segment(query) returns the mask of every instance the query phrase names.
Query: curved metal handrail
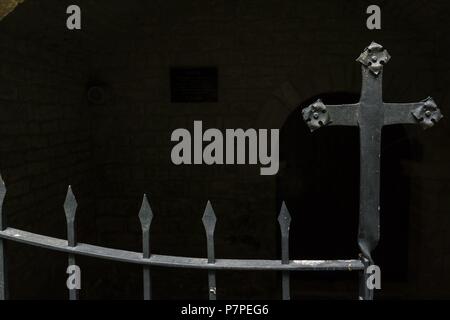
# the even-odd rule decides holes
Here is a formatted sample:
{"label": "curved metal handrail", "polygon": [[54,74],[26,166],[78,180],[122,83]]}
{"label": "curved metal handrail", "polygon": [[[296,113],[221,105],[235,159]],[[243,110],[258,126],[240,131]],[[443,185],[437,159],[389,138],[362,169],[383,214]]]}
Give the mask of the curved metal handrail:
{"label": "curved metal handrail", "polygon": [[176,256],[153,254],[148,258],[144,258],[141,252],[128,251],[81,243],[74,247],[68,246],[67,240],[37,234],[13,228],[8,228],[0,232],[0,238],[57,251],[71,254],[82,255],[96,258],[149,266],[214,270],[229,270],[294,271],[298,270],[309,271],[354,271],[363,270],[364,266],[361,260],[290,260],[288,264],[282,264],[281,260],[253,259],[216,259],[214,263],[208,263],[208,259],[204,258]]}

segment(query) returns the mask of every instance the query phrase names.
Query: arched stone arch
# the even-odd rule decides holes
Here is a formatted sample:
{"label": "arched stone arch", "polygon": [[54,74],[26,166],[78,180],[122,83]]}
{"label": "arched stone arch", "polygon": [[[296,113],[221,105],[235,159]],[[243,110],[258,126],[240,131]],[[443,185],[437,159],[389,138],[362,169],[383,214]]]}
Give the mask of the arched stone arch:
{"label": "arched stone arch", "polygon": [[339,60],[345,60],[347,57],[330,58],[332,52],[327,55],[319,57],[313,61],[304,61],[292,66],[291,71],[286,76],[286,81],[282,82],[279,86],[274,88],[268,101],[262,106],[258,115],[255,119],[254,127],[269,128],[281,128],[291,113],[295,112],[301,102],[321,92],[335,92],[339,91],[352,92],[358,92],[360,88],[360,68],[358,63],[353,63],[351,57],[349,57],[350,62],[343,63]]}

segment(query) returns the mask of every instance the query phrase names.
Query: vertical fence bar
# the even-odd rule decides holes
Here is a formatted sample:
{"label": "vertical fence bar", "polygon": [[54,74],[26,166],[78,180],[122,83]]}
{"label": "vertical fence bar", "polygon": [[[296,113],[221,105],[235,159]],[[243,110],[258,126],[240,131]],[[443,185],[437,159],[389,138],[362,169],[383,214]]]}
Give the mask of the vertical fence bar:
{"label": "vertical fence bar", "polygon": [[[69,247],[76,247],[77,245],[76,232],[75,217],[77,206],[77,202],[72,190],[71,186],[69,185],[67,192],[66,198],[64,204],[64,208],[66,217],[67,229],[67,238]],[[79,300],[79,294],[78,289],[74,288],[70,289],[69,287],[69,300]],[[68,266],[76,266],[75,255],[69,253],[68,258]]]}
{"label": "vertical fence bar", "polygon": [[[214,244],[214,232],[217,219],[213,209],[211,205],[210,201],[208,201],[202,218],[203,224],[206,232],[207,242],[207,249],[208,263],[213,264],[215,263]],[[217,296],[216,281],[216,275],[214,270],[208,270],[209,295],[209,300],[216,300]]]}
{"label": "vertical fence bar", "polygon": [[[282,256],[281,260],[282,264],[289,264],[289,232],[291,220],[290,214],[286,206],[284,201],[283,201],[278,219],[280,227],[281,235],[281,252]],[[282,271],[282,300],[290,300],[290,271]]]}
{"label": "vertical fence bar", "polygon": [[[7,269],[6,271],[7,266],[6,255],[6,240],[0,239],[0,300],[4,300],[8,299],[8,286]],[[2,231],[6,229],[6,218],[3,212],[3,204],[6,193],[6,186],[0,174],[0,230]]]}
{"label": "vertical fence bar", "polygon": [[[142,231],[143,257],[144,259],[148,259],[151,255],[150,250],[150,227],[153,217],[153,213],[149,204],[146,194],[144,194],[142,204],[139,213],[139,217],[141,225]],[[143,266],[143,292],[144,300],[151,300],[151,283],[150,266]]]}
{"label": "vertical fence bar", "polygon": [[359,271],[359,300],[373,300],[373,289],[369,289],[367,283],[368,277],[369,279],[369,274],[367,273],[367,269],[370,265],[370,261],[365,257],[364,257],[361,253],[360,258],[365,268],[361,271]]}

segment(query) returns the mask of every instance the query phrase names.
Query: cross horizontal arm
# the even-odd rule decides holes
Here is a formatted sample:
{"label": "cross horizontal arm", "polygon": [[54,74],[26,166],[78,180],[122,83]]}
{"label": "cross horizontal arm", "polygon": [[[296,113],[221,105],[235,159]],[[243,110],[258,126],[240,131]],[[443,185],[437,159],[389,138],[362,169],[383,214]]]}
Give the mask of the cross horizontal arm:
{"label": "cross horizontal arm", "polygon": [[330,125],[351,126],[358,126],[358,115],[359,103],[354,104],[334,105],[327,105],[327,109],[329,110],[331,121]]}
{"label": "cross horizontal arm", "polygon": [[430,97],[422,101],[413,103],[384,103],[384,125],[401,124],[415,124],[419,123],[425,129],[431,127],[443,117],[439,109],[432,98]]}
{"label": "cross horizontal arm", "polygon": [[421,102],[416,102],[414,103],[384,103],[384,111],[385,109],[384,118],[384,125],[401,124],[417,124],[417,121],[413,115],[412,112],[416,109],[422,106],[424,104]]}
{"label": "cross horizontal arm", "polygon": [[302,110],[303,119],[304,119],[311,131],[318,129],[323,126],[327,125],[334,126],[358,126],[358,115],[359,103],[352,104],[332,105],[326,105],[319,99],[314,103],[307,107]]}

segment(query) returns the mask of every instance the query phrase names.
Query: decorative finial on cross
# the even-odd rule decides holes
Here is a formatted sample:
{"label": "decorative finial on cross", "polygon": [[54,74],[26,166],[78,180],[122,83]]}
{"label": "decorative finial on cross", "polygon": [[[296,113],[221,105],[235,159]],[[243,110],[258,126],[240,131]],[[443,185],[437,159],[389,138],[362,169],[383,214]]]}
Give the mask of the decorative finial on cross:
{"label": "decorative finial on cross", "polygon": [[421,126],[425,129],[432,127],[436,123],[443,118],[443,116],[440,110],[432,98],[429,97],[423,100],[423,104],[412,111],[413,116],[415,117]]}
{"label": "decorative finial on cross", "polygon": [[373,74],[378,75],[382,69],[385,64],[390,60],[390,56],[386,49],[383,48],[383,46],[373,41],[360,55],[356,60],[368,68]]}
{"label": "decorative finial on cross", "polygon": [[307,124],[310,130],[313,131],[331,123],[330,117],[326,107],[320,99],[318,100],[306,108],[302,110],[302,115],[304,120]]}

